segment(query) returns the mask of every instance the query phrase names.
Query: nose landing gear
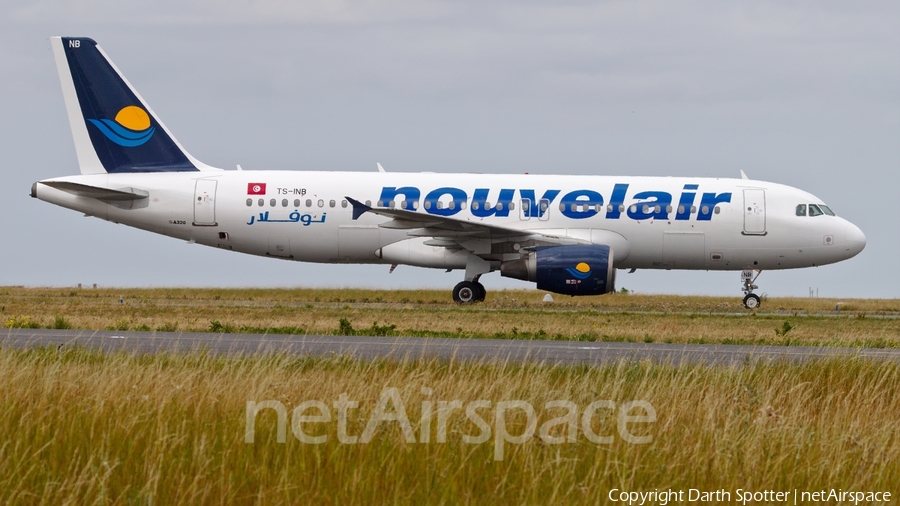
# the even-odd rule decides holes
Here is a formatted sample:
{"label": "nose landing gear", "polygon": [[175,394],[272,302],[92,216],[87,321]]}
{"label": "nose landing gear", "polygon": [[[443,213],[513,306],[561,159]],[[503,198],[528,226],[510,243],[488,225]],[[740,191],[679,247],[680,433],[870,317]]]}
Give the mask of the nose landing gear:
{"label": "nose landing gear", "polygon": [[745,294],[743,301],[745,308],[750,309],[756,309],[760,307],[761,303],[761,298],[752,291],[759,288],[755,283],[756,279],[761,275],[761,270],[756,270],[754,275],[754,270],[742,270],[741,277],[743,284],[742,290]]}

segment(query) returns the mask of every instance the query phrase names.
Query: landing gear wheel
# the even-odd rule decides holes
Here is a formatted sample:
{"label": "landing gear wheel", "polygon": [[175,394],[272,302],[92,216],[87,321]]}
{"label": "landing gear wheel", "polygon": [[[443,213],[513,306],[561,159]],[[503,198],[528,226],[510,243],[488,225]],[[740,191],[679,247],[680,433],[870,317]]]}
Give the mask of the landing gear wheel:
{"label": "landing gear wheel", "polygon": [[481,292],[478,287],[478,283],[468,281],[464,281],[457,284],[454,288],[452,294],[454,301],[459,304],[471,304],[478,301],[478,297]]}
{"label": "landing gear wheel", "polygon": [[761,301],[760,297],[755,294],[751,293],[744,296],[743,303],[746,309],[756,309],[760,307]]}
{"label": "landing gear wheel", "polygon": [[753,290],[760,288],[754,283],[762,271],[757,269],[754,276],[754,270],[746,269],[741,272],[741,277],[743,286],[742,290],[745,294],[743,301],[745,308],[753,310],[759,308],[761,304],[761,298],[753,293]]}
{"label": "landing gear wheel", "polygon": [[484,302],[486,295],[486,289],[482,284],[478,282],[474,282],[475,288],[476,286],[477,294],[475,300],[477,302]]}

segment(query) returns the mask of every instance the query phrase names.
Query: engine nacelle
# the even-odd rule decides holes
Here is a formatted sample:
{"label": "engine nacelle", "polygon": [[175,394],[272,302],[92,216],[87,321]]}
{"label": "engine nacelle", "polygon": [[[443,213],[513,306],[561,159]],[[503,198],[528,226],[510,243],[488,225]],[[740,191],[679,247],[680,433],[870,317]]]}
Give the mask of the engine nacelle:
{"label": "engine nacelle", "polygon": [[599,295],[615,291],[614,251],[611,247],[604,245],[565,245],[537,247],[524,258],[501,263],[501,276],[536,282],[538,289],[566,295]]}

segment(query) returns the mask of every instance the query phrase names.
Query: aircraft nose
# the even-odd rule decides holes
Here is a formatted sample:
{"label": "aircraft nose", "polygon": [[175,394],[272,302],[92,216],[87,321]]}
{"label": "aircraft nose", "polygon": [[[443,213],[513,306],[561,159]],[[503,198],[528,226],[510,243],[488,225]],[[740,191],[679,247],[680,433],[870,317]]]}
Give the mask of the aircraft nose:
{"label": "aircraft nose", "polygon": [[866,245],[866,237],[859,227],[849,222],[845,230],[845,237],[848,253],[849,251],[851,257],[856,255],[864,249]]}

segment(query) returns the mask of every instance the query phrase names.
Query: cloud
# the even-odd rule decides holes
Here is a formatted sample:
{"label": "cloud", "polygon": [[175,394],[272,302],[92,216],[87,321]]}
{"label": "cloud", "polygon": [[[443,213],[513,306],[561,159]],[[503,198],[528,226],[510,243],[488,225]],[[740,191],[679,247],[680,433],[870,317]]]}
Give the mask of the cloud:
{"label": "cloud", "polygon": [[[773,281],[803,275],[840,286],[852,283],[858,293],[896,294],[898,290],[870,265],[889,265],[900,244],[891,223],[880,218],[892,214],[890,189],[897,185],[900,86],[900,2],[846,2],[801,0],[796,2],[646,1],[559,2],[463,1],[324,2],[175,0],[157,2],[14,0],[0,4],[0,66],[7,70],[0,91],[10,179],[0,190],[0,211],[17,218],[2,225],[5,237],[26,237],[32,246],[7,251],[4,264],[57,266],[39,274],[27,269],[7,269],[0,283],[62,283],[67,275],[56,244],[116,242],[124,231],[26,198],[32,180],[74,172],[75,158],[47,38],[51,34],[94,36],[191,152],[203,160],[223,167],[370,170],[378,160],[390,171],[451,171],[733,176],[744,168],[750,176],[806,188],[862,227],[871,239],[864,262],[854,260],[832,268],[766,277]],[[196,262],[228,275],[156,270],[133,280],[128,266],[96,265],[96,271],[121,284],[171,283],[190,278],[192,284],[243,283],[232,266],[270,261],[235,255],[229,256],[200,249]],[[168,239],[126,230],[127,241],[146,236],[147,254],[177,266],[184,250]],[[680,284],[657,284],[680,274],[651,273],[644,286],[675,291]],[[731,286],[699,284],[697,291],[737,290],[736,275]],[[798,281],[780,288],[803,292],[820,281]],[[427,279],[450,286],[459,279],[453,274]],[[333,280],[337,284],[356,285],[361,267],[350,277]],[[72,235],[60,240],[51,226],[57,222]],[[285,271],[282,263],[271,263],[272,280]],[[71,263],[91,268],[88,252]],[[401,271],[379,281],[390,284],[404,275]],[[306,265],[301,272],[316,273],[320,268]]]}
{"label": "cloud", "polygon": [[73,23],[117,23],[125,25],[221,25],[238,24],[242,25],[265,24],[344,24],[379,23],[433,19],[449,11],[449,4],[433,1],[404,0],[380,1],[371,0],[353,1],[316,0],[299,2],[288,0],[164,0],[152,2],[125,2],[114,0],[87,0],[75,3],[55,0],[39,0],[34,2],[21,2],[16,6],[8,7],[10,19],[20,22],[50,22],[64,20]]}

